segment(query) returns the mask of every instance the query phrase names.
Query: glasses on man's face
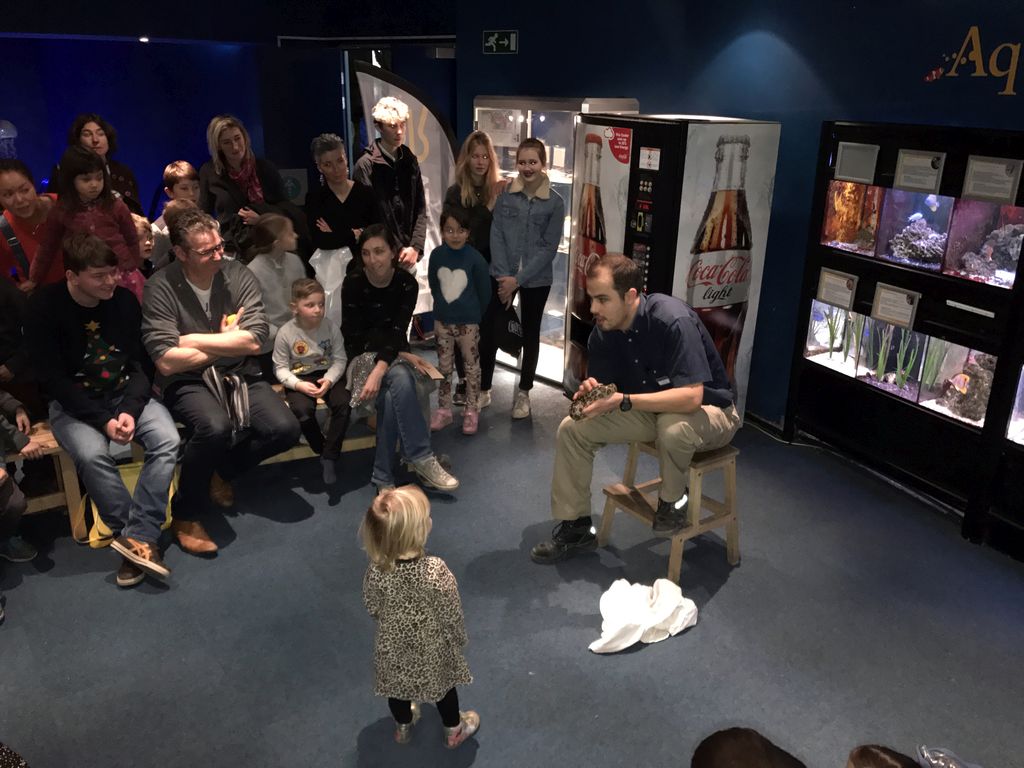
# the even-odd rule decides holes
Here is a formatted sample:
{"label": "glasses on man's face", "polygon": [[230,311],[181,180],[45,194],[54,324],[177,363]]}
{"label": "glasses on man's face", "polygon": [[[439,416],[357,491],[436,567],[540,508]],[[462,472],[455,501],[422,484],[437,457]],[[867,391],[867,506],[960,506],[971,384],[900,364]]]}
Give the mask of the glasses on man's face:
{"label": "glasses on man's face", "polygon": [[225,248],[225,243],[222,241],[210,248],[203,250],[189,249],[196,254],[203,257],[209,257],[219,252],[223,252]]}

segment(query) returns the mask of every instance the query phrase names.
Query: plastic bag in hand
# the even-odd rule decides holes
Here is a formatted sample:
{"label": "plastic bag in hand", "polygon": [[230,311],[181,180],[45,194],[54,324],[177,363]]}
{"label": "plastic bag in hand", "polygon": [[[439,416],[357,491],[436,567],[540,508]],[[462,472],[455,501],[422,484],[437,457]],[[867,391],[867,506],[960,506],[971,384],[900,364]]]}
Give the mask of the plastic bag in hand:
{"label": "plastic bag in hand", "polygon": [[310,259],[310,264],[314,270],[317,279],[325,289],[325,319],[336,327],[341,327],[341,287],[346,274],[346,270],[353,257],[351,250],[347,247],[329,250],[317,249]]}

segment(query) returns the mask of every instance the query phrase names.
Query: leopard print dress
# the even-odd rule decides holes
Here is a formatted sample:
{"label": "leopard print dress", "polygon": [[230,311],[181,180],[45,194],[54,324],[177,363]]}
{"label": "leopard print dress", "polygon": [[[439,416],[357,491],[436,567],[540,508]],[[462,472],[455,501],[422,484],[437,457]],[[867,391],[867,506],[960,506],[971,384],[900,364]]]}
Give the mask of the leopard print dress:
{"label": "leopard print dress", "polygon": [[408,561],[399,561],[394,570],[386,573],[371,563],[365,574],[363,585],[364,603],[371,616],[377,618],[378,626],[375,644],[375,694],[403,700],[433,702],[440,700],[452,687],[473,682],[462,652],[467,640],[457,581],[442,559],[432,556],[424,556]]}

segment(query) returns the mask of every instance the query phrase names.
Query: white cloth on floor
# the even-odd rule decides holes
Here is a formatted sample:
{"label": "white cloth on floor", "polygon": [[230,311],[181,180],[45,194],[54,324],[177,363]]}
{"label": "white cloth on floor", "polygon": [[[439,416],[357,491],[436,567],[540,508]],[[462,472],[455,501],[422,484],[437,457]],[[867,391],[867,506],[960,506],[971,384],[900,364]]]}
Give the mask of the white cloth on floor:
{"label": "white cloth on floor", "polygon": [[600,609],[603,620],[601,638],[590,644],[589,649],[596,653],[613,653],[626,649],[638,642],[649,643],[658,642],[696,624],[698,611],[694,602],[683,596],[678,585],[666,579],[657,579],[652,588],[642,584],[630,584],[626,579],[619,579],[600,597]]}

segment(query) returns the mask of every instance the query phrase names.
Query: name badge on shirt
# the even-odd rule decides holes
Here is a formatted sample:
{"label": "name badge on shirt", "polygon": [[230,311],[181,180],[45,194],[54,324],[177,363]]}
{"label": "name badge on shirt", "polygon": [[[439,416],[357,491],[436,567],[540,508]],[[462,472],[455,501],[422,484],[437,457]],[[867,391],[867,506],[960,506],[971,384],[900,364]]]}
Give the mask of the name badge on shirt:
{"label": "name badge on shirt", "polygon": [[671,384],[669,377],[663,376],[656,379],[656,382],[660,388],[668,388]]}

